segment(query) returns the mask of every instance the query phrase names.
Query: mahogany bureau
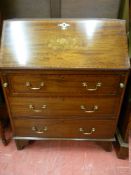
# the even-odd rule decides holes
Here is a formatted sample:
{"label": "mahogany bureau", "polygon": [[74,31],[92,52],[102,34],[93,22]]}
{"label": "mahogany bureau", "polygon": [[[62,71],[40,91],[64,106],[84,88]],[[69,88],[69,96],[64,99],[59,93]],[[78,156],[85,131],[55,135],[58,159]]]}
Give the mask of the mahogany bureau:
{"label": "mahogany bureau", "polygon": [[125,21],[121,20],[105,19],[74,19],[32,20],[8,20],[4,22],[2,37],[0,64],[3,88],[13,131],[13,138],[15,139],[17,148],[22,149],[26,144],[28,140],[80,140],[101,141],[109,144],[114,140],[114,136],[121,106],[125,89],[129,71],[129,61],[127,51],[127,41],[125,27]]}

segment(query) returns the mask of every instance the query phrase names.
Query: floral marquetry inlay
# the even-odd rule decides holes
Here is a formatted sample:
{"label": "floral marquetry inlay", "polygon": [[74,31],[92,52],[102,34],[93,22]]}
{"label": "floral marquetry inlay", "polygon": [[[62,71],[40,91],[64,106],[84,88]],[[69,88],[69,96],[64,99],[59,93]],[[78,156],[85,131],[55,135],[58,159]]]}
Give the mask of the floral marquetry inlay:
{"label": "floral marquetry inlay", "polygon": [[65,23],[58,24],[59,28],[60,26],[62,30],[67,30],[68,28],[69,26],[70,28],[70,24],[66,23]]}
{"label": "floral marquetry inlay", "polygon": [[72,49],[78,49],[84,47],[82,46],[86,46],[85,45],[84,41],[80,40],[78,39],[80,38],[57,38],[59,39],[54,39],[46,40],[47,47],[50,49],[57,50],[61,49],[59,50],[63,51],[61,50]]}

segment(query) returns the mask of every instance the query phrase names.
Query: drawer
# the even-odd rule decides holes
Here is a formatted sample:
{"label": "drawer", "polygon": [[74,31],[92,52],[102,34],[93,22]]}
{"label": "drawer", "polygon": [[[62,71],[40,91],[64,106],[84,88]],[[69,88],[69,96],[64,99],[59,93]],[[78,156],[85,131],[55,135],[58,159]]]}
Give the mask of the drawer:
{"label": "drawer", "polygon": [[89,95],[115,95],[119,93],[120,76],[116,75],[65,75],[55,75],[51,74],[47,75],[39,75],[33,74],[29,75],[23,74],[9,74],[11,75],[7,75],[8,89],[9,90],[11,94],[16,95],[14,94],[21,95],[19,94],[26,95],[24,94],[31,96],[36,94],[38,96],[79,96],[84,95],[82,96]]}
{"label": "drawer", "polygon": [[85,119],[77,120],[73,120],[67,119],[65,120],[61,119],[55,120],[57,119],[16,119],[12,122],[14,123],[15,132],[15,136],[30,137],[35,137],[54,138],[97,138],[102,139],[107,138],[105,139],[111,138],[114,136],[115,130],[115,121],[113,120],[83,120]]}
{"label": "drawer", "polygon": [[112,97],[100,98],[90,97],[86,98],[78,97],[66,97],[62,98],[46,97],[45,98],[41,97],[32,98],[28,97],[9,97],[9,100],[11,112],[13,117],[29,117],[36,116],[46,118],[53,118],[74,117],[78,116],[82,117],[98,117],[113,117],[116,115],[119,108],[119,98]]}

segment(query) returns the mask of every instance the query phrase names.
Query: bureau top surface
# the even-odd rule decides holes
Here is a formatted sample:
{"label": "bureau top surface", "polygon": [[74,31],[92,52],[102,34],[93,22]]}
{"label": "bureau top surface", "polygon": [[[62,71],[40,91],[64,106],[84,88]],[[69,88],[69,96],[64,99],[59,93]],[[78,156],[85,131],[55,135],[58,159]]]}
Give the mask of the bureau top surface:
{"label": "bureau top surface", "polygon": [[0,68],[7,69],[15,69],[13,68],[20,69],[74,69],[80,68],[91,69],[129,69],[129,61],[128,54],[126,33],[125,28],[125,21],[121,20],[105,19],[57,19],[33,20],[27,19],[29,20],[8,20],[4,22],[1,45],[0,64]]}

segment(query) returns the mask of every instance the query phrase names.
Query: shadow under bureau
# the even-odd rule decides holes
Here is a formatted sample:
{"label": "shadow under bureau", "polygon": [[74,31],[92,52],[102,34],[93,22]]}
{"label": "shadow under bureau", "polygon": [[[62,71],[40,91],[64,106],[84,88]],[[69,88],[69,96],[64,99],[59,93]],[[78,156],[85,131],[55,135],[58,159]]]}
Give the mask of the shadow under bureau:
{"label": "shadow under bureau", "polygon": [[22,149],[29,140],[81,140],[100,141],[109,145],[114,141],[114,136],[128,76],[129,70],[129,61],[127,51],[127,41],[125,27],[125,21],[121,20],[101,19],[59,19],[49,20],[8,20],[4,22],[2,38],[0,63],[2,84],[13,131],[13,135],[18,149]]}

